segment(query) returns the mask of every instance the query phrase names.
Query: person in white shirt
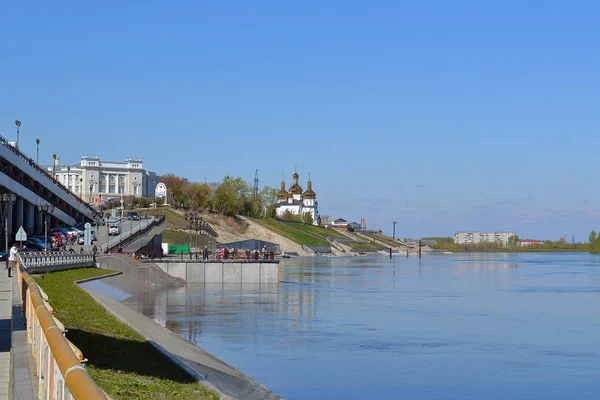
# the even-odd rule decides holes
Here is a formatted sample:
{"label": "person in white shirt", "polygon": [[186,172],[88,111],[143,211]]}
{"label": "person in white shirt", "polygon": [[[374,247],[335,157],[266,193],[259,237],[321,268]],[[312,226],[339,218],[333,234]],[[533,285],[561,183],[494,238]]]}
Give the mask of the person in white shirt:
{"label": "person in white shirt", "polygon": [[8,273],[8,277],[12,277],[11,272],[13,268],[16,268],[17,255],[18,251],[18,246],[15,242],[10,250],[9,255]]}

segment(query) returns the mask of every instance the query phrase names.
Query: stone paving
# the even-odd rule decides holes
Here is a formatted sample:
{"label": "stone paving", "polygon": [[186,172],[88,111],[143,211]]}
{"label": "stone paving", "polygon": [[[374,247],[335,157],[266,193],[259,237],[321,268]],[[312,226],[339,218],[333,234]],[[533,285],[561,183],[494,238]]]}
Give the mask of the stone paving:
{"label": "stone paving", "polygon": [[12,295],[13,281],[15,277],[9,278],[3,262],[0,266],[0,399],[10,399],[11,375],[11,344],[12,324],[11,320],[12,316]]}

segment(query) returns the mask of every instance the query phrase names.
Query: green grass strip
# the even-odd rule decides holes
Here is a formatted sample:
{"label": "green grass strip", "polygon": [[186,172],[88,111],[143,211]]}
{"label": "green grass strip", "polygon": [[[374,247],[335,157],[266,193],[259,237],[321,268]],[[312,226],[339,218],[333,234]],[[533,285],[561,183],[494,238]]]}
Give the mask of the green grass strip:
{"label": "green grass strip", "polygon": [[35,280],[46,293],[58,319],[64,324],[67,330],[67,338],[75,344],[89,360],[85,367],[89,374],[99,386],[113,398],[118,400],[143,399],[159,400],[168,399],[219,399],[218,395],[200,384],[148,343],[144,337],[109,313],[73,281],[104,275],[113,271],[91,268],[86,268],[45,274]]}
{"label": "green grass strip", "polygon": [[347,236],[333,229],[324,228],[312,225],[309,225],[298,222],[285,221],[284,224],[291,226],[311,234],[320,236],[324,239],[329,237],[334,238],[338,238],[347,239]]}
{"label": "green grass strip", "polygon": [[303,232],[300,232],[288,226],[283,223],[267,219],[249,218],[253,221],[301,245],[312,246],[329,246],[330,244],[327,240],[314,237]]}

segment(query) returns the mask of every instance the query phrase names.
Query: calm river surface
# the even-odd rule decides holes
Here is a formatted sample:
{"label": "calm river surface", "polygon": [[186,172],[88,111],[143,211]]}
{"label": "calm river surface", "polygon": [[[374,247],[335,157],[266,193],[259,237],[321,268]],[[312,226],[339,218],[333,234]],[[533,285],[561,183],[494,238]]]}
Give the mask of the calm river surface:
{"label": "calm river surface", "polygon": [[281,283],[273,286],[193,286],[128,298],[125,302],[289,399],[600,399],[600,257],[586,254],[523,254],[476,254],[424,256],[420,263],[415,257],[374,258],[307,258],[286,260],[281,263]]}

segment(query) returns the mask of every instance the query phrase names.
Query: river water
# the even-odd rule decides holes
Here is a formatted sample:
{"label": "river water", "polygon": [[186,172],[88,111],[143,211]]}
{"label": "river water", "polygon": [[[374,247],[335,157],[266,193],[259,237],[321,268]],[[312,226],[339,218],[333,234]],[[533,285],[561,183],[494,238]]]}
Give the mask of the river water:
{"label": "river water", "polygon": [[401,257],[307,258],[283,260],[280,285],[189,285],[185,288],[165,290],[128,298],[124,302],[242,371],[288,399],[600,399],[600,257],[586,254],[554,254],[532,253],[510,254],[471,254],[425,256],[422,260]]}

